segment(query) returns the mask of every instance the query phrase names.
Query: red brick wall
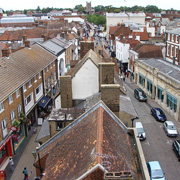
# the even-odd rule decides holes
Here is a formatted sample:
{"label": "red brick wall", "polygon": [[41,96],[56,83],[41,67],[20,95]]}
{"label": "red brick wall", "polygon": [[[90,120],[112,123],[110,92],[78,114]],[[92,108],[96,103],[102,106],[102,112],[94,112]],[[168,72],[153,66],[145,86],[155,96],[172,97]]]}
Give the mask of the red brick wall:
{"label": "red brick wall", "polygon": [[104,172],[100,169],[99,168],[90,174],[85,178],[82,180],[104,180]]}

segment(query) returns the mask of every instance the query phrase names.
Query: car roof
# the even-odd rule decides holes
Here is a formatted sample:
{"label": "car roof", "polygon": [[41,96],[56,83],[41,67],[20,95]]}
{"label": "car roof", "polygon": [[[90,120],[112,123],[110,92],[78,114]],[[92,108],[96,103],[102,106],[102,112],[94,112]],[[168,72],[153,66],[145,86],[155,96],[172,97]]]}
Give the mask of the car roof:
{"label": "car roof", "polygon": [[157,161],[152,161],[148,162],[149,166],[150,164],[151,170],[156,169],[161,169],[160,163]]}
{"label": "car roof", "polygon": [[142,123],[141,122],[137,122],[136,121],[135,126],[139,128],[143,127]]}
{"label": "car roof", "polygon": [[169,125],[173,125],[175,124],[171,121],[167,121],[165,122]]}
{"label": "car roof", "polygon": [[162,109],[155,107],[152,108],[159,111],[162,111]]}
{"label": "car roof", "polygon": [[140,88],[136,88],[136,90],[143,92],[145,92]]}

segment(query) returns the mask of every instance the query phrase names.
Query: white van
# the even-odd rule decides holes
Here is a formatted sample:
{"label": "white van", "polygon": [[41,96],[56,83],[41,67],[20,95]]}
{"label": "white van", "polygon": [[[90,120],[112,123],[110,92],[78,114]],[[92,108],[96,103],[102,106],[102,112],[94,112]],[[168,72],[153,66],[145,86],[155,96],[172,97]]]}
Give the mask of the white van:
{"label": "white van", "polygon": [[145,140],[146,139],[146,135],[142,124],[141,122],[137,122],[136,121],[135,126],[137,130],[139,139],[141,140]]}

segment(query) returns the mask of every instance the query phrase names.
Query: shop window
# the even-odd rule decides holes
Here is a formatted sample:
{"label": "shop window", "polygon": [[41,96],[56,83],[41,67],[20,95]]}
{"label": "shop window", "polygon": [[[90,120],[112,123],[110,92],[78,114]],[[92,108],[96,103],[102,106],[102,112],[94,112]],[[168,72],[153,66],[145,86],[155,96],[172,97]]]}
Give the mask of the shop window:
{"label": "shop window", "polygon": [[163,103],[164,97],[163,92],[164,90],[162,88],[158,87],[157,90],[157,95],[158,99],[162,101]]}
{"label": "shop window", "polygon": [[149,80],[147,80],[147,89],[152,95],[152,82]]}
{"label": "shop window", "polygon": [[62,130],[60,129],[64,128],[64,121],[58,121],[60,122],[56,122],[56,130]]}
{"label": "shop window", "polygon": [[4,111],[4,105],[2,101],[0,104],[0,113]]}
{"label": "shop window", "polygon": [[175,112],[177,111],[177,99],[168,93],[167,92],[167,97],[166,101],[167,107],[168,107]]}
{"label": "shop window", "polygon": [[2,161],[7,154],[6,150],[6,146],[5,148],[4,146],[0,152],[0,162],[2,162]]}
{"label": "shop window", "polygon": [[143,75],[139,74],[139,84],[141,84],[144,88],[145,86],[145,77]]}

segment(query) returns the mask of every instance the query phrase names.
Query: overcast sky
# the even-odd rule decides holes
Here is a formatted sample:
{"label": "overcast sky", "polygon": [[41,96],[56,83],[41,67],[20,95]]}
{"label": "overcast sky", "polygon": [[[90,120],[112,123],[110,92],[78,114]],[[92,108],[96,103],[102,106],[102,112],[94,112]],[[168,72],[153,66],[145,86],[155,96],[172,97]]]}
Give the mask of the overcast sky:
{"label": "overcast sky", "polygon": [[[6,11],[7,10],[17,10],[32,9],[36,9],[39,5],[41,9],[44,8],[48,7],[59,8],[74,8],[76,4],[77,5],[81,4],[84,6],[86,6],[86,0],[1,0],[0,4],[0,8],[1,8]],[[91,0],[91,3],[92,7],[99,5],[108,6],[106,5],[111,5],[115,7],[125,6],[130,7],[134,6],[135,5],[142,6],[144,7],[148,5],[154,5],[162,9],[168,9],[172,8],[178,10],[180,10],[180,4],[179,0]],[[90,2],[90,0],[87,1]]]}

